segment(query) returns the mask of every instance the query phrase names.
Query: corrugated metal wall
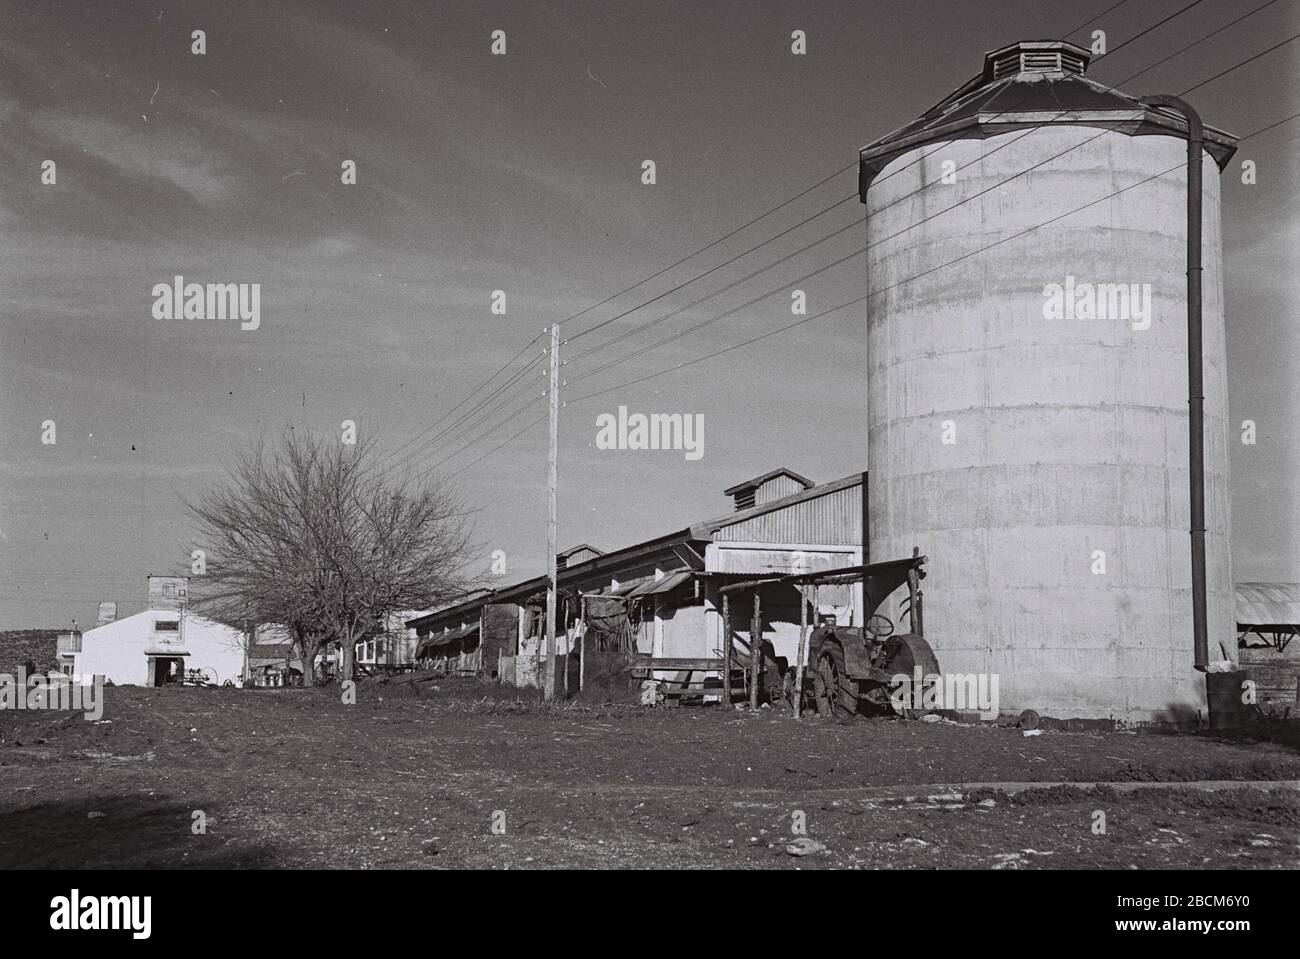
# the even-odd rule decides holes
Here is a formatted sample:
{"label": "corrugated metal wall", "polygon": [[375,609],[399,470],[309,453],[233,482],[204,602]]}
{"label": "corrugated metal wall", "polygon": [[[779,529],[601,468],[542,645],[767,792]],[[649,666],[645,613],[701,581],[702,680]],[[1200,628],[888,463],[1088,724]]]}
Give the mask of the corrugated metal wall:
{"label": "corrugated metal wall", "polygon": [[801,492],[805,489],[803,485],[790,477],[785,475],[779,475],[760,485],[755,492],[755,505],[761,505],[789,495]]}
{"label": "corrugated metal wall", "polygon": [[714,537],[715,542],[762,542],[800,544],[860,545],[862,525],[860,483],[839,490],[718,529]]}

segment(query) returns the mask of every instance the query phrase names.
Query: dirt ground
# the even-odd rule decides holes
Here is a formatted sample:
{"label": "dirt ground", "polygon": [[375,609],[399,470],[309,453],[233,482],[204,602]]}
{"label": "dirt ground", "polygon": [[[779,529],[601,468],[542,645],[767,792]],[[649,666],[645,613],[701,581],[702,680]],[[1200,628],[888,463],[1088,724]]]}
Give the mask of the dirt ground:
{"label": "dirt ground", "polygon": [[[66,713],[0,711],[0,867],[687,868],[1097,868],[1300,868],[1300,791],[1237,787],[1211,793],[1186,787],[1126,790],[1122,783],[1300,780],[1300,725],[1275,723],[1238,735],[1047,731],[1030,738],[1017,729],[868,718],[844,725],[775,711],[725,711],[718,707],[647,708],[613,704],[548,706],[519,691],[467,682],[401,687],[367,680],[358,686],[357,705],[343,705],[338,688],[273,690],[109,688],[101,722]],[[975,782],[1114,783],[1114,788],[955,792],[946,785]]]}

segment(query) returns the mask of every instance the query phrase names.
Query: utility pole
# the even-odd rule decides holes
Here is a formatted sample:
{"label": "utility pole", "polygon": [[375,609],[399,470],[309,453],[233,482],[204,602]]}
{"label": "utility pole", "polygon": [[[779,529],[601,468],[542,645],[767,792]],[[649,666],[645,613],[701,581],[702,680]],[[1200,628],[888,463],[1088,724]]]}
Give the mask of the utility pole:
{"label": "utility pole", "polygon": [[548,478],[548,520],[547,553],[548,573],[546,619],[543,666],[544,670],[543,690],[545,700],[553,700],[556,691],[555,663],[557,595],[557,482],[559,395],[559,323],[553,323],[551,327],[550,357]]}

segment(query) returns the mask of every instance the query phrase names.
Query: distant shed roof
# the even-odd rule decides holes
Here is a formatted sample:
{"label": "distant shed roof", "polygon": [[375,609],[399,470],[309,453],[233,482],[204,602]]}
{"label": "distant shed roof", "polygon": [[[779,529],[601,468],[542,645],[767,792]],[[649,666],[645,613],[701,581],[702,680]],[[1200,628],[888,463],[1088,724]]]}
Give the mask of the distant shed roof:
{"label": "distant shed roof", "polygon": [[685,569],[670,572],[659,579],[647,581],[638,586],[627,595],[633,596],[645,596],[668,593],[680,585],[690,580],[694,574],[689,570]]}
{"label": "distant shed roof", "polygon": [[586,551],[598,556],[604,554],[604,551],[584,543],[563,550],[556,553],[557,557],[567,557],[580,551]]}
{"label": "distant shed roof", "polygon": [[1236,584],[1236,622],[1242,626],[1255,626],[1300,625],[1300,583],[1266,583],[1252,582]]}
{"label": "distant shed roof", "polygon": [[430,633],[420,640],[415,651],[415,658],[421,658],[432,649],[448,646],[478,632],[480,624],[474,623],[460,628],[442,633]]}
{"label": "distant shed roof", "polygon": [[813,480],[786,468],[778,468],[753,478],[737,484],[723,491],[723,495],[729,496],[746,489],[759,486],[770,480],[783,475],[789,477],[807,489],[814,486]]}

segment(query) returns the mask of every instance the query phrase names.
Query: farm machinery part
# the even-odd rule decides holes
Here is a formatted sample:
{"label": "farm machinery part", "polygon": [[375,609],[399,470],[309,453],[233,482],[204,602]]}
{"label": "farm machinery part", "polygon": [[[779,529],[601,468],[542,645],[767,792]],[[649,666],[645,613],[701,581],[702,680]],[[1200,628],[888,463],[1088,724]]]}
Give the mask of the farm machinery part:
{"label": "farm machinery part", "polygon": [[[916,718],[927,710],[912,707],[912,700],[894,696],[901,684],[895,677],[929,676],[938,674],[938,659],[924,637],[920,580],[924,578],[925,557],[916,550],[911,558],[794,577],[800,586],[862,584],[867,625],[858,627],[827,625],[815,627],[808,638],[807,673],[811,673],[811,691],[808,674],[804,676],[803,696],[811,695],[819,715],[846,721],[861,712],[880,714],[898,713],[906,718]],[[894,622],[877,611],[886,598],[905,583],[908,591],[902,604],[909,626],[907,633],[894,634]],[[786,695],[793,701],[796,670],[790,669],[786,676]]]}

